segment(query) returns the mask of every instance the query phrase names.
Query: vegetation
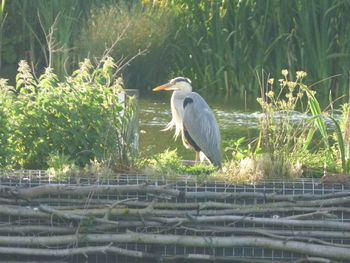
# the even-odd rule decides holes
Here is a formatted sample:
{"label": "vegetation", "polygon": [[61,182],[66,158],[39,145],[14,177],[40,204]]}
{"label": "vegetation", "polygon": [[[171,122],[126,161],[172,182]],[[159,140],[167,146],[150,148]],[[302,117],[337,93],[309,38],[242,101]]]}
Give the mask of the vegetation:
{"label": "vegetation", "polygon": [[212,173],[216,171],[216,169],[213,165],[203,164],[185,165],[183,164],[181,156],[178,155],[177,150],[169,150],[169,149],[164,152],[153,156],[151,158],[145,159],[140,166],[147,174],[158,177],[172,178],[176,179],[178,175],[182,178],[187,175],[192,179],[194,179],[198,181],[202,181],[208,179],[210,180],[209,175],[212,176]]}
{"label": "vegetation", "polygon": [[[327,94],[330,89],[337,95],[346,93],[349,81],[350,55],[349,41],[350,37],[350,24],[343,22],[349,20],[350,8],[350,1],[338,0],[301,0],[282,2],[277,0],[245,1],[235,0],[231,1],[163,0],[135,0],[131,1],[119,0],[58,0],[46,1],[42,0],[14,1],[7,2],[3,0],[0,13],[0,26],[3,22],[3,14],[8,14],[3,25],[2,58],[2,66],[12,64],[24,58],[41,68],[43,65],[53,67],[61,78],[63,72],[71,72],[85,56],[101,56],[105,49],[112,47],[111,53],[115,60],[133,57],[135,52],[147,50],[143,56],[138,57],[125,74],[127,87],[147,88],[156,82],[161,82],[173,75],[185,75],[193,80],[195,85],[204,89],[226,92],[250,92],[259,95],[259,82],[252,76],[263,69],[275,76],[284,67],[293,72],[302,69],[308,72],[310,81],[316,81],[331,76],[338,76],[322,83],[320,93]],[[115,39],[121,37],[119,45],[113,45]]]}
{"label": "vegetation", "polygon": [[1,0],[0,3],[0,68],[1,70],[2,62],[2,50],[3,34],[3,30],[5,22],[5,21],[7,14],[5,11],[5,5],[6,1],[5,0]]}
{"label": "vegetation", "polygon": [[[303,83],[308,73],[301,71],[296,72],[295,77],[286,70],[282,70],[282,78],[277,81],[272,78],[265,79],[264,75],[260,77],[261,87],[261,96],[257,99],[261,106],[262,112],[259,129],[260,134],[256,140],[248,141],[243,137],[226,143],[225,151],[233,154],[231,159],[226,160],[221,171],[213,169],[205,170],[205,166],[200,168],[200,176],[196,179],[207,180],[222,180],[233,183],[255,183],[268,179],[281,179],[285,180],[298,178],[309,174],[316,176],[325,172],[349,174],[349,111],[348,104],[344,104],[341,119],[335,117],[334,110],[330,112],[322,109],[316,98],[316,92]],[[180,174],[195,175],[189,167],[184,166],[176,151],[167,151],[155,156],[148,163],[148,170],[151,166],[151,174],[157,173],[163,176],[172,176]]]}
{"label": "vegetation", "polygon": [[252,1],[200,1],[186,1],[179,0],[174,1],[183,11],[180,15],[182,22],[176,43],[181,51],[176,62],[180,69],[184,70],[184,75],[188,76],[195,80],[198,86],[203,86],[209,89],[213,87],[228,91],[233,90],[243,92],[248,90],[258,95],[258,86],[255,78],[251,77],[256,72],[261,72],[262,69],[276,76],[281,68],[287,68],[294,72],[299,69],[307,71],[313,81],[340,74],[341,76],[323,84],[327,89],[337,87],[339,92],[347,92],[349,61],[350,50],[347,44],[349,40],[349,26],[346,22],[350,9],[350,3],[346,1],[327,1],[303,0],[283,2],[274,0]]}
{"label": "vegetation", "polygon": [[79,69],[73,72],[72,76],[67,76],[64,82],[59,82],[51,68],[46,68],[45,72],[37,80],[32,74],[28,65],[24,60],[20,62],[15,87],[7,85],[5,80],[1,80],[0,98],[1,110],[0,114],[1,166],[13,168],[40,169],[61,162],[61,166],[74,164],[80,166],[88,165],[93,160],[104,163],[107,167],[118,168],[122,166],[130,167],[132,155],[132,135],[130,131],[130,122],[133,116],[133,101],[130,97],[127,103],[118,102],[118,94],[124,92],[122,80],[114,77],[115,64],[112,58],[107,57],[95,68],[88,59],[82,62]]}
{"label": "vegetation", "polygon": [[[275,0],[248,1],[144,0],[125,1],[121,0],[52,0],[4,1],[0,2],[0,69],[25,57],[30,63],[22,61],[14,85],[0,79],[0,165],[7,168],[51,168],[50,172],[57,178],[78,172],[82,166],[88,173],[95,169],[129,167],[134,162],[153,173],[167,175],[184,174],[231,178],[247,182],[253,182],[278,175],[287,178],[299,177],[303,169],[319,169],[350,174],[350,116],[348,104],[343,106],[341,120],[335,116],[333,107],[322,110],[317,96],[332,92],[331,96],[348,93],[350,60],[350,27],[346,22],[350,13],[350,2],[339,0],[298,0],[285,3]],[[146,89],[150,86],[174,75],[184,75],[191,78],[195,86],[214,91],[261,94],[259,101],[263,114],[260,121],[259,138],[251,142],[243,138],[229,141],[224,149],[233,155],[224,166],[222,173],[216,172],[214,168],[201,165],[185,166],[175,151],[169,151],[141,161],[134,158],[131,142],[132,132],[129,125],[133,116],[132,101],[125,107],[116,100],[117,93],[123,91],[123,81],[117,77],[122,73],[127,87]],[[295,70],[300,68],[308,72],[308,82],[325,79],[318,84],[317,93],[305,83],[306,72]],[[272,76],[278,76],[281,68],[289,68],[282,71],[282,79],[275,80],[265,75],[254,77],[257,72],[270,72]],[[292,120],[297,113],[301,119],[298,123]],[[31,70],[29,64],[40,74],[38,78]],[[255,178],[246,178],[247,174],[254,174]],[[315,138],[321,143],[313,146]]]}
{"label": "vegetation", "polygon": [[[300,177],[305,169],[316,169],[334,172],[349,173],[349,111],[347,103],[342,107],[343,118],[339,120],[331,113],[322,110],[315,96],[316,92],[304,84],[305,72],[298,71],[295,78],[286,70],[282,70],[282,78],[277,81],[271,78],[265,80],[261,77],[261,96],[258,100],[262,109],[259,128],[260,136],[247,144],[245,138],[229,141],[225,150],[232,153],[232,159],[226,160],[221,171],[210,165],[198,164],[191,166],[184,165],[176,150],[168,150],[163,153],[141,160],[135,159],[132,142],[132,134],[130,126],[134,110],[132,97],[125,106],[117,100],[118,93],[123,92],[123,84],[120,78],[114,79],[116,66],[112,58],[107,57],[95,68],[88,58],[80,64],[80,68],[61,83],[50,67],[36,80],[25,60],[20,62],[15,86],[9,86],[6,80],[1,79],[0,114],[0,139],[1,143],[0,158],[2,168],[20,168],[41,169],[49,166],[49,174],[56,179],[60,179],[75,175],[80,177],[88,175],[113,175],[112,169],[130,168],[133,163],[138,163],[137,167],[145,172],[156,176],[174,178],[185,175],[200,181],[224,180],[233,183],[255,183],[270,178],[291,179]],[[292,121],[296,114],[302,115],[299,122]],[[320,144],[314,146],[315,138],[320,138]],[[330,130],[329,124],[333,124],[336,129]]]}
{"label": "vegetation", "polygon": [[[124,79],[129,85],[129,87],[143,87],[146,83],[154,85],[160,76],[166,76],[169,74],[168,70],[171,64],[172,51],[170,45],[171,35],[174,31],[174,13],[167,9],[160,10],[151,6],[145,6],[135,3],[131,7],[127,3],[122,1],[119,5],[105,6],[91,10],[88,18],[84,21],[79,38],[76,44],[79,48],[79,56],[84,57],[99,57],[103,55],[106,49],[110,49],[109,55],[119,60],[125,60],[130,57],[133,60],[124,71]],[[138,54],[142,56],[133,57]]]}

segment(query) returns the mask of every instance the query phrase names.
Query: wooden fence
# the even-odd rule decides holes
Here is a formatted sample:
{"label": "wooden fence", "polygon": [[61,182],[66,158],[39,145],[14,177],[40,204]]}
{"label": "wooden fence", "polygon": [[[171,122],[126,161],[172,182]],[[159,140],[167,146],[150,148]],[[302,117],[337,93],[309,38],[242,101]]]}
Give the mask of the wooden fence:
{"label": "wooden fence", "polygon": [[42,171],[13,171],[0,174],[0,258],[5,260],[36,261],[60,260],[74,262],[86,261],[91,262],[152,262],[160,261],[179,262],[189,261],[207,262],[350,262],[350,186],[320,184],[318,180],[306,179],[290,182],[266,182],[260,185],[230,185],[223,183],[199,183],[185,177],[175,180],[153,179],[143,175],[120,175],[106,179],[95,179],[77,178],[63,182],[50,181]]}

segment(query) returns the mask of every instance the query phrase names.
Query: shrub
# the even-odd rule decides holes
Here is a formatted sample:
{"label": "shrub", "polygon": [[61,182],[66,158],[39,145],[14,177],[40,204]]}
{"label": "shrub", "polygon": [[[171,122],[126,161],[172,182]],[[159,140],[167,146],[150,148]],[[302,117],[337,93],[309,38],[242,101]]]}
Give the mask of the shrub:
{"label": "shrub", "polygon": [[118,94],[124,92],[122,80],[113,77],[116,66],[111,58],[105,58],[95,69],[88,59],[80,64],[80,68],[60,83],[51,68],[47,68],[37,81],[34,77],[27,63],[23,60],[19,64],[19,72],[16,79],[16,87],[4,86],[1,90],[1,97],[6,97],[6,101],[0,100],[4,107],[6,125],[0,126],[0,134],[8,134],[9,150],[1,144],[0,158],[4,159],[4,151],[11,151],[11,157],[8,163],[12,168],[42,169],[47,167],[47,161],[52,159],[52,155],[68,156],[76,164],[82,166],[89,164],[91,160],[103,161],[110,166],[115,168],[129,165],[131,136],[129,132],[129,123],[133,114],[133,101],[131,97],[125,107],[118,100]]}

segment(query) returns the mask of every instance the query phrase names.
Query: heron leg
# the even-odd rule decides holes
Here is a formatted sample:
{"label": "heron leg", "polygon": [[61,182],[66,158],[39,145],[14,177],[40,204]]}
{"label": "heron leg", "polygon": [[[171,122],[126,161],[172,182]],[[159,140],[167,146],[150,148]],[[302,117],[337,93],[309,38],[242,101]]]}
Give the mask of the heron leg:
{"label": "heron leg", "polygon": [[200,162],[200,151],[196,151],[196,156],[195,161],[196,163]]}

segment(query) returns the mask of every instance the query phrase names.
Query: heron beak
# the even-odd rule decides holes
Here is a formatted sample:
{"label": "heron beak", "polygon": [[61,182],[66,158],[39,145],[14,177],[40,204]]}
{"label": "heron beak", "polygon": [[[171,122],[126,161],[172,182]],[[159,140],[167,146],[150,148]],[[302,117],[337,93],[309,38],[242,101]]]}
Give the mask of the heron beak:
{"label": "heron beak", "polygon": [[173,84],[167,83],[165,84],[164,84],[153,89],[153,91],[168,90],[170,90],[172,88]]}

